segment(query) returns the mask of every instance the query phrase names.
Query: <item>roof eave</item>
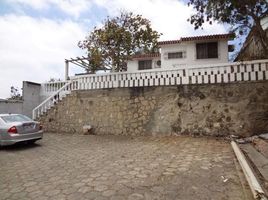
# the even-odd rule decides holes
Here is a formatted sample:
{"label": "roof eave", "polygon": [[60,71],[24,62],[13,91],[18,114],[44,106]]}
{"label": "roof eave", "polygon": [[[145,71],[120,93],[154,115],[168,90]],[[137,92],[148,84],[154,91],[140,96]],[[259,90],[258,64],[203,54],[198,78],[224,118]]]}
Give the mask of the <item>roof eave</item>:
{"label": "roof eave", "polygon": [[183,37],[179,40],[175,40],[163,41],[158,42],[158,46],[171,45],[175,45],[184,42],[193,42],[200,41],[217,40],[234,40],[232,39],[236,36],[234,34],[230,34],[229,32],[229,34],[225,34],[209,35],[199,36],[187,37]]}

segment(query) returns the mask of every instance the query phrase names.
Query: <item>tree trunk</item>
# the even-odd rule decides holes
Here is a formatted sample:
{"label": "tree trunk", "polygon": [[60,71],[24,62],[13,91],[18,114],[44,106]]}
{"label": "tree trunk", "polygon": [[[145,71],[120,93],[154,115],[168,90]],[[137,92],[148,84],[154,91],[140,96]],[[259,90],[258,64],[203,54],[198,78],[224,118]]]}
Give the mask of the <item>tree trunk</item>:
{"label": "tree trunk", "polygon": [[260,23],[260,19],[256,17],[253,17],[254,21],[255,21],[255,25],[257,29],[257,32],[260,33],[256,36],[259,36],[260,42],[264,51],[266,58],[268,55],[268,38],[266,34],[265,29],[264,31]]}

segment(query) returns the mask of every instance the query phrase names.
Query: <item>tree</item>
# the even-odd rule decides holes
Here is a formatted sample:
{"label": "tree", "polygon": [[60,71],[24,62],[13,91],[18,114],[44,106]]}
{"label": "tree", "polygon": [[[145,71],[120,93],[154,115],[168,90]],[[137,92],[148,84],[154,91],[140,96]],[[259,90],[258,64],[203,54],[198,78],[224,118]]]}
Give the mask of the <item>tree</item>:
{"label": "tree", "polygon": [[10,89],[10,98],[7,99],[10,100],[22,100],[22,97],[20,93],[18,88],[13,86],[11,86]]}
{"label": "tree", "polygon": [[51,78],[47,81],[50,83],[58,82],[63,81],[59,78]]}
{"label": "tree", "polygon": [[95,27],[89,34],[84,41],[80,41],[78,44],[79,47],[87,50],[88,58],[89,56],[90,71],[93,72],[100,68],[104,67],[116,71],[124,70],[126,67],[126,62],[131,56],[140,52],[145,53],[150,53],[158,51],[157,45],[157,41],[161,34],[151,28],[151,24],[149,20],[144,18],[140,15],[136,15],[132,13],[121,12],[120,16],[112,18],[107,17],[104,23],[103,27],[99,28]]}
{"label": "tree", "polygon": [[188,6],[191,6],[191,4],[196,11],[189,19],[190,23],[194,25],[195,29],[201,28],[205,22],[209,22],[211,25],[214,20],[223,23],[231,24],[233,32],[237,32],[241,35],[245,34],[255,26],[257,31],[256,37],[257,35],[264,50],[268,54],[268,39],[264,29],[263,31],[260,21],[260,19],[268,14],[268,4],[267,0],[189,0]]}

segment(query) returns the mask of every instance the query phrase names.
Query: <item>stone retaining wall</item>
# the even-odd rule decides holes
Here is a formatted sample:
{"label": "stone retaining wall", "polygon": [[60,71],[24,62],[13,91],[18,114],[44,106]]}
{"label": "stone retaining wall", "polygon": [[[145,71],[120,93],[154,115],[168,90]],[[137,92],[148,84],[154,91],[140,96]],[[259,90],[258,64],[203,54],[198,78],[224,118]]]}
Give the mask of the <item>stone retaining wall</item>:
{"label": "stone retaining wall", "polygon": [[93,129],[92,133],[97,134],[132,135],[159,135],[184,134],[226,136],[231,134],[245,136],[268,132],[268,81],[254,82],[229,84],[168,86],[130,88],[104,89],[81,91],[74,91],[67,97],[40,119],[44,125],[45,130],[52,132],[59,132],[82,133],[82,127],[85,125],[91,125]]}

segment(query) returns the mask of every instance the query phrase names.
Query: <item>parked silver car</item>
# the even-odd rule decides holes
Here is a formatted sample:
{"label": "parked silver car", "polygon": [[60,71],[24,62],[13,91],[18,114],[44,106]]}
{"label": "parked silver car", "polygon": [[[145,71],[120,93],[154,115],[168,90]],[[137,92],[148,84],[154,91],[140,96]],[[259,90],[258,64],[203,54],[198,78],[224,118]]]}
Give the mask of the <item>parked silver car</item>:
{"label": "parked silver car", "polygon": [[0,146],[12,145],[13,144],[26,141],[30,143],[33,143],[43,137],[43,132],[42,127],[40,123],[33,120],[24,115],[18,114],[0,114]]}

